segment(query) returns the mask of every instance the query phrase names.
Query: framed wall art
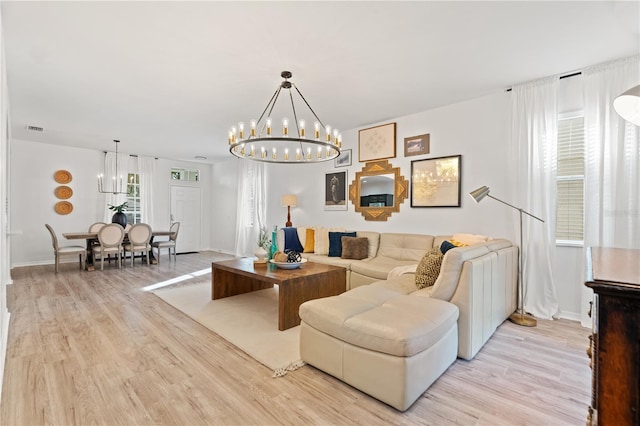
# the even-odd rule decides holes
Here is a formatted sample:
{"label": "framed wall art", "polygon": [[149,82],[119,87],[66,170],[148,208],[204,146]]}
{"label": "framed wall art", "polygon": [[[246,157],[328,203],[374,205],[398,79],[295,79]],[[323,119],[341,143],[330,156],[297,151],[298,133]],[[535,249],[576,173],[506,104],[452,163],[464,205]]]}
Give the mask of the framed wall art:
{"label": "framed wall art", "polygon": [[415,136],[407,138],[404,138],[404,157],[419,155],[428,154],[430,147],[430,134],[422,134],[424,135]]}
{"label": "framed wall art", "polygon": [[341,151],[340,156],[334,159],[334,166],[337,167],[342,167],[351,166],[352,164],[352,150],[350,149],[344,149],[342,150]]}
{"label": "framed wall art", "polygon": [[365,162],[388,158],[396,158],[396,122],[361,130],[359,132],[359,162]]}
{"label": "framed wall art", "polygon": [[334,172],[326,173],[325,178],[325,195],[324,210],[348,210],[347,199],[347,171],[341,171],[339,172]]}
{"label": "framed wall art", "polygon": [[461,155],[442,157],[411,161],[411,207],[460,207],[461,199]]}

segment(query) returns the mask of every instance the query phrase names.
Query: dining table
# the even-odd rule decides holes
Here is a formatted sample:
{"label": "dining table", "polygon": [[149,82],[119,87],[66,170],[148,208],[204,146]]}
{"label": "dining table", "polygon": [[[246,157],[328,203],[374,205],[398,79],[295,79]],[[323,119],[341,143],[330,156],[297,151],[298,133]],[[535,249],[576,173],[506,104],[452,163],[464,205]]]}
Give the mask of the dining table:
{"label": "dining table", "polygon": [[[95,269],[92,246],[94,241],[98,241],[98,232],[93,232],[84,231],[80,232],[74,232],[62,233],[63,237],[69,240],[79,240],[83,239],[86,240],[87,254],[85,262],[85,270],[92,271]],[[174,232],[166,230],[153,230],[150,242],[151,244],[153,242],[153,238],[157,236],[171,236]],[[152,249],[150,252],[149,259],[151,264],[157,264],[157,260],[154,255]],[[127,233],[125,230],[125,241],[127,238]]]}

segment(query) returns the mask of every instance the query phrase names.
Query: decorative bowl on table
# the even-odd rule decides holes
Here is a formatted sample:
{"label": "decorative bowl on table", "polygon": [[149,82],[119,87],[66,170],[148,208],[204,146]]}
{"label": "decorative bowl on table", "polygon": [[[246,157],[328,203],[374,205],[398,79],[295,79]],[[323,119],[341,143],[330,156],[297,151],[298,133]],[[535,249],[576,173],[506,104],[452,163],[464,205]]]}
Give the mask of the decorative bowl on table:
{"label": "decorative bowl on table", "polygon": [[284,269],[294,269],[298,268],[303,264],[307,262],[307,261],[308,260],[303,258],[301,261],[297,262],[278,262],[274,260],[273,259],[268,262],[275,265],[279,268]]}

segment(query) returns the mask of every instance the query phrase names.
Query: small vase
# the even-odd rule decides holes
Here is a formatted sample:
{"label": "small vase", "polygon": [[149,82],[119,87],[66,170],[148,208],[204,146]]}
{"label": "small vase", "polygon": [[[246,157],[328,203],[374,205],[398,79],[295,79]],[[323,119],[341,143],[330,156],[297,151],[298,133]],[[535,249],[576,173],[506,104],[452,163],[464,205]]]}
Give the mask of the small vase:
{"label": "small vase", "polygon": [[266,250],[261,246],[260,247],[259,245],[254,254],[256,258],[260,261],[266,260],[268,254]]}
{"label": "small vase", "polygon": [[125,213],[116,212],[112,217],[112,223],[116,223],[120,225],[124,228],[126,227],[127,223],[127,218]]}
{"label": "small vase", "polygon": [[270,259],[273,259],[275,254],[278,250],[277,241],[277,227],[275,227],[275,228],[272,232],[272,240],[269,256]]}

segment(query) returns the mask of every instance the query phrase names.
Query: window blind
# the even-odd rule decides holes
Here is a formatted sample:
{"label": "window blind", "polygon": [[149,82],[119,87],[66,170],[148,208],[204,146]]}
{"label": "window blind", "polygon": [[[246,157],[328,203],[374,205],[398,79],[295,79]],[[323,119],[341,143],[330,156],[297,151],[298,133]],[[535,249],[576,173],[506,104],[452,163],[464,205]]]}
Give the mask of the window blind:
{"label": "window blind", "polygon": [[584,116],[571,117],[558,120],[557,163],[557,206],[556,241],[582,242],[584,238],[584,165],[585,159]]}

